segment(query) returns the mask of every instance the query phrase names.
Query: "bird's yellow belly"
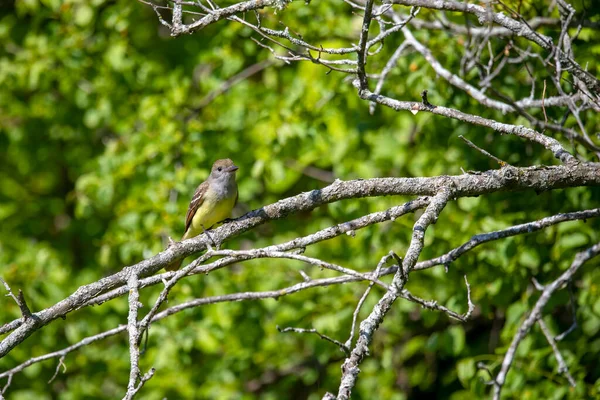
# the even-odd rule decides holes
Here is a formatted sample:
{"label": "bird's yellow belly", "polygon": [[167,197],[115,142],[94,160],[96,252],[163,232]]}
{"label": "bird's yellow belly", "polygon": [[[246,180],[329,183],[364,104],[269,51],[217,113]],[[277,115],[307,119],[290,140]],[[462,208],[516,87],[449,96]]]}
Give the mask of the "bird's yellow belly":
{"label": "bird's yellow belly", "polygon": [[209,229],[217,223],[229,218],[235,203],[236,196],[232,196],[232,199],[224,199],[218,200],[209,198],[212,196],[206,196],[208,197],[199,208],[196,212],[193,218],[189,228],[183,239],[194,237],[204,232],[205,229]]}

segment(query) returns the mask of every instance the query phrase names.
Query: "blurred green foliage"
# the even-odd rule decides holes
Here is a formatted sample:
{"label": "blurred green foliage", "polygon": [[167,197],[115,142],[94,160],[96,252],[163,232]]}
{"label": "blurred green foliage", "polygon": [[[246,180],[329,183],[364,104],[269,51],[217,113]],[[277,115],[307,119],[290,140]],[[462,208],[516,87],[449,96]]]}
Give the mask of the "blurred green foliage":
{"label": "blurred green foliage", "polygon": [[[193,35],[172,39],[149,7],[135,1],[24,0],[0,4],[0,274],[15,289],[22,288],[31,308],[38,310],[56,303],[80,287],[163,250],[168,235],[179,239],[189,198],[216,158],[229,157],[239,166],[240,205],[236,214],[327,184],[302,170],[309,165],[321,176],[345,179],[387,176],[429,176],[498,167],[457,139],[462,134],[513,165],[553,164],[556,160],[539,146],[476,127],[422,113],[416,116],[379,107],[373,116],[344,77],[312,63],[276,64],[247,79],[199,110],[205,96],[243,69],[272,56],[249,39],[251,30],[223,21]],[[593,220],[562,224],[539,232],[482,246],[451,265],[447,274],[442,268],[412,274],[407,288],[416,295],[435,300],[463,313],[467,307],[463,274],[468,276],[478,308],[472,321],[461,325],[442,315],[400,300],[378,331],[354,392],[356,399],[481,398],[489,392],[488,374],[475,366],[481,361],[495,372],[519,324],[538,296],[530,290],[532,276],[543,282],[556,278],[570,263],[576,252],[600,240],[600,222]],[[344,342],[348,336],[354,307],[367,284],[362,283],[314,289],[274,300],[217,304],[188,310],[153,325],[141,367],[158,369],[139,398],[282,399],[318,399],[326,391],[337,391],[343,352],[314,335],[280,334],[275,326],[313,327]],[[574,286],[578,328],[559,344],[578,386],[570,390],[542,333],[536,326],[521,345],[505,389],[506,398],[537,399],[600,398],[600,271],[597,260],[581,269]],[[483,197],[460,199],[446,207],[437,224],[428,231],[422,259],[437,256],[467,240],[470,236],[557,213],[599,207],[599,188],[577,188],[541,193],[498,193]],[[14,376],[6,395],[11,399],[47,399],[116,398],[123,395],[130,372],[125,335],[92,344],[65,357],[66,371],[48,384],[56,368],[55,360],[37,364]],[[170,306],[195,297],[287,287],[301,280],[300,268],[314,278],[335,275],[286,260],[258,260],[185,280],[171,292]],[[127,304],[125,298],[73,313],[64,321],[54,321],[0,361],[1,372],[31,357],[58,349],[126,322]],[[525,124],[524,118],[488,110],[440,78],[418,54],[408,53],[399,60],[382,92],[400,99],[417,100],[422,89],[428,89],[430,102],[509,123]],[[401,255],[407,250],[414,215],[310,247],[307,254],[362,271],[373,270],[380,257],[392,249]],[[226,243],[233,249],[270,245],[406,201],[405,197],[344,201],[271,223]],[[323,46],[348,46],[347,38],[357,38],[361,22],[346,3],[292,2],[285,11],[261,10],[264,24],[277,27],[279,20],[301,32],[306,40],[323,40]],[[458,70],[465,38],[438,31],[415,32],[449,70]],[[528,73],[522,65],[509,65],[497,79],[494,88],[517,100],[529,95]],[[574,44],[577,60],[596,75],[600,44],[597,30],[584,28]],[[568,291],[562,290],[548,305],[545,319],[555,334],[567,329],[572,320]],[[402,39],[400,35],[390,37],[381,53],[370,60],[369,70],[379,71]],[[2,300],[2,323],[19,317],[19,310],[9,297]],[[581,115],[589,133],[600,130],[599,117],[589,110]],[[521,11],[528,18],[540,11],[556,18],[540,0]],[[160,287],[142,291],[143,312],[147,312]],[[535,64],[538,98],[549,72]],[[360,314],[366,316],[382,292],[376,288]],[[586,17],[598,23],[599,15],[588,0]],[[550,118],[561,116],[564,110],[548,109]],[[433,13],[422,9],[419,18],[433,19]],[[495,51],[500,52],[507,42],[497,39]],[[449,15],[458,23],[465,22],[461,15]],[[592,156],[576,145],[583,159]],[[556,95],[549,85],[547,96]]]}

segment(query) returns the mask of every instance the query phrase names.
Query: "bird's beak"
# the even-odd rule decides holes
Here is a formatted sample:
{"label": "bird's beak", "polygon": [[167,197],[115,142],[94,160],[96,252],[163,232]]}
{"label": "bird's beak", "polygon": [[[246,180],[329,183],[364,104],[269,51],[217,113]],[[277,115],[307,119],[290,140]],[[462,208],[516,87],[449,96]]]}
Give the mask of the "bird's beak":
{"label": "bird's beak", "polygon": [[230,172],[234,172],[238,170],[239,168],[238,166],[234,165],[230,167],[225,171]]}

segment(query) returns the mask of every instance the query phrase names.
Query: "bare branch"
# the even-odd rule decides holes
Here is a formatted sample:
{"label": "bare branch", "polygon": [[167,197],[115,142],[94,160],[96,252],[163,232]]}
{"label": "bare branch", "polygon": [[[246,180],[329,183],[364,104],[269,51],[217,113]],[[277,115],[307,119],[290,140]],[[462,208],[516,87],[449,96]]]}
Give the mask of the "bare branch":
{"label": "bare branch", "polygon": [[576,387],[576,383],[574,379],[570,373],[569,374],[568,368],[552,334],[542,318],[537,321],[542,331],[548,342],[551,346],[555,355],[558,365],[558,373],[564,375],[567,379],[572,387]]}
{"label": "bare branch", "polygon": [[11,376],[34,364],[50,359],[56,358],[63,359],[67,354],[96,341],[118,334],[127,330],[127,325],[120,325],[120,326],[96,335],[88,337],[75,344],[58,351],[32,358],[7,371],[0,373],[0,379]]}
{"label": "bare branch", "polygon": [[[392,69],[396,64],[402,53],[406,48],[409,44],[407,42],[403,42],[400,46],[397,47],[395,51],[386,64],[384,68],[381,73],[375,89],[374,93],[377,94],[381,93],[382,88],[385,81],[388,75]],[[372,102],[369,106],[370,106],[370,113],[373,114],[375,110],[376,103]]]}
{"label": "bare branch", "polygon": [[257,73],[275,64],[272,60],[264,60],[246,68],[226,81],[218,88],[210,92],[203,98],[200,101],[193,111],[192,115],[187,118],[193,118],[203,108],[210,104],[217,97],[227,92],[230,88]]}
{"label": "bare branch", "polygon": [[[151,322],[155,322],[190,308],[211,304],[230,302],[256,300],[272,298],[276,299],[305,290],[318,287],[324,287],[352,282],[358,282],[362,278],[345,275],[332,278],[314,279],[306,281],[284,288],[275,290],[260,292],[246,292],[223,295],[194,299],[168,308],[152,317]],[[100,340],[119,334],[128,330],[128,325],[120,325],[120,326],[96,335],[90,336],[76,343],[61,350],[55,352],[32,358],[11,369],[4,372],[0,373],[0,379],[13,376],[15,374],[34,364],[50,359],[57,358],[64,358],[69,353]],[[382,270],[381,275],[387,275],[395,272],[396,268],[392,268]],[[377,275],[371,275],[370,279],[376,279]],[[141,321],[138,325],[138,331],[141,326]]]}
{"label": "bare branch", "polygon": [[66,373],[67,369],[66,365],[64,363],[65,356],[64,355],[59,358],[59,363],[58,361],[57,366],[55,372],[51,378],[48,382],[49,385],[56,377],[57,376],[61,366],[63,367],[63,373]]}
{"label": "bare branch", "polygon": [[470,318],[475,307],[471,300],[471,291],[470,286],[465,275],[464,279],[467,287],[467,299],[468,309],[466,313],[462,315],[456,312],[451,310],[444,306],[440,305],[434,300],[425,300],[415,296],[411,294],[408,290],[404,289],[402,291],[400,297],[420,305],[426,309],[434,310],[442,312],[448,315],[449,317],[462,322],[466,322]]}
{"label": "bare branch", "polygon": [[8,377],[7,382],[0,392],[0,400],[4,400],[4,396],[3,395],[11,384],[12,382],[13,374],[9,374]]}
{"label": "bare branch", "polygon": [[435,222],[438,216],[452,196],[452,191],[446,187],[442,187],[439,194],[436,194],[423,214],[414,225],[412,238],[401,268],[400,267],[396,273],[389,289],[375,306],[369,316],[361,322],[357,342],[350,355],[344,362],[342,366],[342,375],[339,390],[337,396],[338,400],[345,400],[349,399],[360,371],[358,367],[368,352],[368,346],[372,342],[374,334],[394,302],[400,295],[407,280],[408,275],[412,270],[423,247],[425,232],[428,226]]}
{"label": "bare branch", "polygon": [[[367,288],[361,297],[353,313],[352,323],[351,328],[350,336],[345,343],[345,348],[350,349],[351,348],[354,335],[355,331],[356,323],[360,310],[370,292],[374,282],[370,282]],[[375,270],[374,275],[375,277],[379,277],[381,269],[389,259],[394,257],[395,255],[392,250],[388,254],[382,257]],[[351,355],[350,354],[348,349],[347,356]],[[400,266],[400,263],[397,265]]]}
{"label": "bare branch", "polygon": [[600,216],[600,208],[588,210],[554,215],[539,220],[517,225],[501,230],[473,236],[470,240],[460,246],[441,256],[436,258],[418,263],[415,267],[415,271],[429,268],[439,265],[448,265],[467,252],[484,243],[516,235],[538,231],[546,227],[554,225],[562,222],[576,220],[584,220],[590,218],[595,218]]}
{"label": "bare branch", "polygon": [[[518,168],[507,167],[478,174],[469,174],[423,178],[378,178],[365,180],[337,181],[322,189],[300,194],[261,208],[210,231],[215,242],[221,243],[230,238],[236,236],[270,220],[283,218],[292,213],[312,210],[321,205],[344,199],[388,195],[432,195],[442,187],[452,184],[454,197],[473,196],[497,191],[544,190],[565,187],[600,185],[600,164],[590,163],[575,163],[565,166]],[[0,357],[4,356],[13,348],[42,326],[75,310],[102,294],[123,285],[129,277],[129,273],[135,273],[142,277],[152,274],[173,261],[204,250],[210,242],[203,234],[198,237],[179,242],[153,257],[126,268],[117,273],[90,284],[81,287],[69,297],[46,309],[33,314],[34,317],[24,322],[0,342]],[[429,112],[444,114],[448,109],[439,106]],[[6,326],[16,326],[10,322],[0,330],[5,333]],[[425,110],[419,103],[406,103],[415,104]],[[493,121],[492,126],[501,125]],[[532,134],[526,130],[525,136]],[[378,95],[376,101],[382,101]]]}
{"label": "bare branch", "polygon": [[[353,233],[358,230],[379,223],[395,220],[403,215],[424,207],[429,203],[429,197],[422,197],[399,206],[393,207],[384,211],[371,213],[353,220],[349,221],[327,228],[304,237],[294,239],[290,241],[277,245],[270,246],[262,249],[266,251],[286,251],[300,248],[339,236],[339,235]],[[86,302],[80,305],[77,309],[93,305],[99,305],[107,301],[123,295],[128,292],[128,287],[125,285],[119,288],[109,291]],[[228,257],[220,260],[210,265],[203,266],[203,270],[194,270],[201,264],[202,259],[196,261],[189,271],[194,274],[204,274],[217,268],[221,268],[241,260],[235,257]],[[172,279],[178,272],[167,272],[162,274],[139,280],[140,289],[153,285]],[[0,329],[0,333],[5,333],[17,328],[23,322],[19,319],[6,324]]]}
{"label": "bare branch", "polygon": [[[192,33],[218,21],[222,20],[237,14],[242,14],[249,11],[261,9],[270,6],[276,6],[278,1],[276,0],[250,0],[248,1],[240,2],[227,7],[214,9],[209,14],[198,20],[188,25],[178,24],[173,23],[172,35],[175,36]],[[177,2],[175,2],[173,13],[175,21],[175,15],[177,12]],[[179,17],[179,22],[181,21],[181,17]]]}
{"label": "bare branch", "polygon": [[513,19],[502,13],[489,12],[484,7],[474,4],[464,3],[452,0],[445,0],[441,1],[431,0],[387,0],[394,4],[399,4],[407,6],[414,6],[433,9],[464,12],[476,15],[480,23],[489,23],[494,22],[508,29],[518,36],[521,36],[533,42],[547,50],[557,52],[561,63],[565,63],[569,65],[571,73],[579,79],[596,95],[595,101],[598,105],[600,94],[600,82],[592,75],[583,69],[582,67],[559,48],[554,46],[551,39],[538,33],[533,30],[525,23]]}
{"label": "bare branch", "polygon": [[[133,272],[128,279],[129,297],[129,311],[127,329],[129,337],[130,367],[130,372],[129,381],[124,399],[128,400],[133,399],[144,383],[139,367],[139,359],[140,353],[138,344],[139,342],[139,333],[137,320],[138,310],[142,305],[139,301],[139,277]],[[152,370],[147,379],[150,379],[153,374]],[[138,378],[141,381],[139,386],[136,385]]]}
{"label": "bare branch", "polygon": [[442,66],[439,62],[433,55],[430,50],[418,41],[407,27],[401,30],[405,36],[407,44],[411,46],[421,54],[439,76],[445,79],[451,84],[459,88],[464,91],[470,96],[485,106],[506,112],[514,111],[512,107],[502,102],[488,98],[483,92],[466,82],[458,76],[452,73]]}
{"label": "bare branch", "polygon": [[[388,221],[393,221],[403,215],[424,207],[429,203],[429,197],[422,197],[409,202],[401,206],[397,206],[384,211],[368,214],[362,217],[327,228],[304,237],[298,238],[292,240],[278,245],[273,245],[262,249],[266,251],[287,251],[295,249],[301,249],[308,246],[322,241],[331,239],[343,234],[354,234],[355,231],[377,223]],[[204,274],[213,270],[215,266],[222,267],[241,260],[235,257],[226,257],[210,265],[206,265],[199,269],[200,262],[195,262],[191,270],[190,274]],[[127,291],[127,286],[122,286],[97,297],[82,305],[82,307],[101,304],[111,299],[124,295]],[[140,288],[150,286],[170,279],[176,274],[172,272],[168,272],[163,274],[142,279],[140,282]]]}
{"label": "bare branch", "polygon": [[19,307],[24,321],[28,319],[33,318],[31,312],[26,302],[22,291],[20,289],[18,296],[15,296],[7,282],[0,278],[0,280],[4,286],[8,293],[6,296],[11,297]]}
{"label": "bare branch", "polygon": [[427,107],[421,103],[401,101],[373,93],[366,89],[359,90],[359,95],[362,99],[374,102],[391,108],[397,111],[404,110],[415,112],[424,111],[477,125],[488,127],[494,130],[502,133],[515,135],[532,141],[540,144],[552,152],[555,157],[565,163],[576,163],[577,161],[573,155],[566,151],[562,145],[555,139],[538,132],[532,129],[521,126],[507,124],[488,119],[475,115],[467,114],[460,111],[444,107],[438,106],[432,109]]}
{"label": "bare branch", "polygon": [[345,344],[326,335],[322,334],[315,329],[311,329],[297,328],[291,327],[281,328],[277,325],[277,330],[282,333],[290,332],[301,333],[313,333],[317,335],[322,339],[330,342],[336,345],[347,355],[349,355],[350,350]]}
{"label": "bare branch", "polygon": [[[154,322],[189,308],[222,302],[271,298],[277,298],[315,287],[327,286],[362,280],[362,277],[344,275],[339,277],[313,280],[308,280],[287,288],[264,292],[249,292],[203,298],[190,301],[170,308],[153,316],[150,321]],[[9,377],[36,363],[55,358],[63,358],[69,353],[92,343],[125,331],[128,327],[124,325],[108,331],[86,338],[79,342],[62,350],[32,358],[10,370],[0,373],[0,379]],[[600,209],[591,210],[554,216],[530,223],[508,228],[504,231],[514,234],[532,232],[557,223],[578,219],[594,218],[600,215]],[[359,222],[364,224],[368,219],[373,223],[375,217],[381,218],[383,214],[396,215],[392,212],[402,207],[395,207],[385,212],[375,213],[321,231],[330,235],[332,231],[336,231],[340,234],[357,228]],[[474,308],[470,298],[470,287],[465,275],[465,281],[468,289],[469,311],[463,316],[442,309],[436,304],[418,298],[417,303],[448,313],[453,318],[463,321],[469,318]],[[374,272],[370,277],[370,287],[379,276],[388,275],[396,272],[398,267],[382,268],[390,255],[384,256],[385,261],[378,264],[379,272]],[[415,270],[427,268],[446,263],[450,253],[432,260],[422,262],[415,265]],[[138,281],[139,288],[146,287],[149,280],[161,282],[166,279],[172,279],[176,273],[171,272]],[[484,239],[495,240],[510,236],[492,232],[487,234],[476,235],[471,241]],[[286,243],[284,248],[295,245],[304,245],[308,241],[296,239]],[[399,296],[409,300],[417,300],[404,289]],[[138,330],[142,333],[143,325],[141,321]],[[453,259],[457,258],[466,251],[452,257]],[[187,266],[193,269],[196,265],[190,264]],[[468,246],[469,250],[477,246]],[[318,236],[316,232],[313,236]],[[407,203],[404,207],[411,203]]]}
{"label": "bare branch", "polygon": [[[185,276],[200,263],[201,263],[211,258],[213,252],[209,251],[200,257],[196,262],[189,264],[185,267],[175,272],[175,273],[168,281],[164,281],[165,287],[161,292],[154,305],[150,311],[146,315],[139,324],[137,335],[137,346],[139,346],[142,337],[147,329],[148,329],[151,322],[160,307],[166,300],[170,291],[179,280]],[[138,286],[139,288],[139,281]]]}
{"label": "bare branch", "polygon": [[[514,35],[514,32],[502,26],[495,26],[490,29],[488,27],[482,28],[471,27],[451,22],[447,20],[439,21],[427,21],[419,19],[411,20],[411,25],[418,29],[435,30],[443,30],[458,34],[470,35],[476,37],[483,36],[506,37]],[[535,17],[525,23],[532,29],[536,29],[540,27],[556,27],[561,25],[561,20],[556,18],[540,17]],[[598,29],[598,23],[587,20],[583,22],[583,26]]]}
{"label": "bare branch", "polygon": [[463,317],[467,321],[471,316],[475,308],[475,306],[472,301],[471,298],[471,288],[466,275],[464,275],[464,278],[467,289],[467,291],[468,309],[466,313]]}
{"label": "bare branch", "polygon": [[473,148],[481,153],[497,162],[501,167],[508,165],[511,165],[504,161],[494,156],[488,152],[475,145],[474,143],[467,139],[462,135],[457,136],[466,143],[469,147]]}
{"label": "bare branch", "polygon": [[499,400],[502,389],[506,379],[507,374],[515,357],[518,346],[534,324],[542,317],[542,312],[544,307],[550,299],[553,293],[573,278],[573,277],[584,263],[600,254],[600,243],[597,244],[577,254],[574,261],[569,268],[554,281],[550,284],[546,285],[540,297],[537,301],[531,312],[519,328],[510,345],[502,363],[501,369],[496,378],[494,384],[494,392],[493,396],[494,400]]}
{"label": "bare branch", "polygon": [[363,21],[362,28],[358,45],[357,74],[360,86],[360,89],[368,89],[368,83],[365,68],[367,60],[367,46],[369,30],[372,16],[372,12],[374,0],[366,0]]}

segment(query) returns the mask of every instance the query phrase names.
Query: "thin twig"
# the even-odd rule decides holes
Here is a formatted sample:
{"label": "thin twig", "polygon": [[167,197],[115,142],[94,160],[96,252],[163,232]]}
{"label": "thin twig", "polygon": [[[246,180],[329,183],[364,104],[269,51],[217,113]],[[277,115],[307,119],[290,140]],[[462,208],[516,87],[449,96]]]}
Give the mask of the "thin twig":
{"label": "thin twig", "polygon": [[274,65],[276,63],[272,60],[264,60],[250,66],[228,79],[221,85],[217,89],[213,90],[200,100],[199,104],[194,109],[188,119],[190,119],[198,115],[198,112],[203,108],[210,104],[215,98],[225,93],[234,86],[255,74]]}
{"label": "thin twig", "polygon": [[326,335],[322,334],[314,328],[312,329],[297,328],[291,327],[281,328],[277,325],[277,330],[282,333],[290,332],[301,333],[312,333],[318,335],[322,339],[330,342],[336,345],[347,355],[349,355],[350,350],[345,344]]}
{"label": "thin twig", "polygon": [[67,369],[66,365],[64,363],[65,355],[62,355],[59,359],[58,363],[57,364],[55,372],[51,378],[48,382],[49,385],[56,377],[57,376],[61,366],[63,367],[63,373],[66,373]]}
{"label": "thin twig", "polygon": [[542,102],[541,104],[544,116],[544,120],[546,124],[548,123],[548,119],[544,102],[545,102],[546,86],[546,79],[544,79],[543,84]]}
{"label": "thin twig", "polygon": [[[356,322],[361,308],[372,288],[375,282],[370,282],[367,288],[361,297],[353,313],[352,323],[351,328],[350,336],[345,343],[345,347],[350,348],[351,347],[356,327]],[[391,250],[387,255],[383,256],[377,266],[373,275],[378,278],[382,267],[389,259],[393,257]]]}
{"label": "thin twig", "polygon": [[510,164],[496,157],[490,153],[483,149],[477,146],[472,142],[464,137],[463,135],[459,135],[458,137],[464,141],[468,146],[478,151],[497,162],[501,167],[503,167]]}
{"label": "thin twig", "polygon": [[209,250],[207,253],[200,257],[195,263],[191,263],[176,272],[168,281],[164,281],[165,286],[159,295],[153,307],[146,315],[139,324],[137,335],[137,345],[138,347],[144,334],[147,330],[153,318],[162,304],[166,301],[170,291],[178,281],[188,274],[191,270],[195,268],[197,264],[202,263],[212,257]]}
{"label": "thin twig", "polygon": [[571,308],[572,322],[571,326],[565,331],[554,338],[557,342],[561,341],[578,327],[576,309],[576,304],[573,287],[573,283],[572,281],[568,284],[567,288],[569,292],[569,300]]}
{"label": "thin twig", "polygon": [[8,293],[5,295],[12,298],[18,306],[20,310],[23,317],[23,322],[31,318],[32,318],[32,314],[25,300],[23,293],[20,289],[18,295],[14,294],[11,289],[7,282],[0,278],[0,280],[3,284]]}
{"label": "thin twig", "polygon": [[[12,382],[13,375],[12,373],[8,375],[7,383],[4,386],[0,392],[0,395],[3,395],[6,391],[10,386]],[[3,396],[1,397],[4,398]]]}
{"label": "thin twig", "polygon": [[555,355],[558,365],[558,373],[564,375],[567,379],[572,387],[576,387],[576,383],[574,379],[570,373],[562,355],[559,350],[555,340],[548,327],[542,318],[537,321],[544,335],[551,346]]}
{"label": "thin twig", "polygon": [[[383,86],[388,75],[391,71],[393,67],[397,64],[399,58],[408,45],[408,42],[404,42],[399,46],[398,46],[386,64],[381,73],[375,89],[373,93],[380,94]],[[370,115],[374,113],[377,103],[371,102],[369,106]]]}

